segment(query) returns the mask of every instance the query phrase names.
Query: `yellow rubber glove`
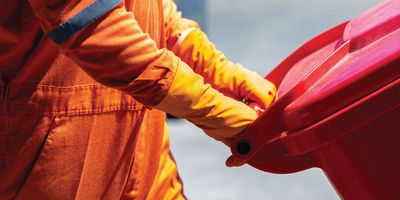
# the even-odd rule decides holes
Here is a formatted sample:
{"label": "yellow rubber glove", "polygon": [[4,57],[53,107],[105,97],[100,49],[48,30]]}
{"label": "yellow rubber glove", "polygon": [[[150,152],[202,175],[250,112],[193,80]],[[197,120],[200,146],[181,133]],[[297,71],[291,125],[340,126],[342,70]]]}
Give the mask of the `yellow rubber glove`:
{"label": "yellow rubber glove", "polygon": [[223,95],[208,84],[204,84],[203,78],[199,75],[193,72],[191,68],[177,58],[177,71],[174,79],[169,89],[167,94],[164,98],[155,108],[165,111],[179,117],[187,119],[202,129],[208,135],[218,140],[222,140],[233,137],[243,130],[257,118],[257,113],[252,109],[243,103]]}
{"label": "yellow rubber glove", "polygon": [[255,103],[261,106],[262,109],[266,109],[273,101],[275,97],[276,91],[274,84],[266,80],[256,73],[245,68],[238,64],[231,63],[220,51],[218,51],[215,47],[208,39],[206,35],[198,28],[193,28],[183,31],[172,50],[175,54],[179,56],[183,61],[191,66],[195,72],[203,76],[206,82],[211,84],[213,88],[218,90],[226,95],[241,101],[243,99],[250,103]]}
{"label": "yellow rubber glove", "polygon": [[[180,36],[172,50],[177,55],[192,67],[196,73],[201,74],[204,78],[206,82],[211,84],[215,88],[226,95],[241,101],[243,100],[256,110],[259,115],[274,101],[276,94],[276,88],[273,83],[263,78],[255,72],[247,69],[238,64],[231,63],[219,50],[218,52],[215,47],[208,39],[206,35],[198,28],[192,28],[183,32]],[[230,156],[225,163],[227,167],[236,167],[244,165],[244,161],[236,160],[234,156]],[[225,140],[224,142],[228,147],[229,145]]]}
{"label": "yellow rubber glove", "polygon": [[[273,101],[276,91],[275,86],[270,82],[264,79],[256,73],[243,68],[242,66],[229,62],[222,53],[216,50],[213,44],[209,41],[204,33],[200,29],[197,23],[188,19],[183,18],[181,14],[172,0],[163,0],[164,14],[164,18],[166,30],[168,49],[171,50],[184,61],[189,64],[195,72],[203,76],[206,82],[211,84],[215,88],[227,95],[241,101],[244,99],[250,106],[255,105],[260,105],[261,109],[255,109],[258,111],[265,109]],[[236,160],[233,156],[226,161],[226,166],[239,166],[245,163]],[[228,146],[229,146],[228,140],[220,140]]]}

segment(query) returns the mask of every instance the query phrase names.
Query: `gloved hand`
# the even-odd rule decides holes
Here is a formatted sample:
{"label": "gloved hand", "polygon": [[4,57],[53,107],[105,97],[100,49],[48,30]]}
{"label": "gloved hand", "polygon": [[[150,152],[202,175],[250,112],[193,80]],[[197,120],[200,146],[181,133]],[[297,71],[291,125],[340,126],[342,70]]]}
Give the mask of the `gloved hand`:
{"label": "gloved hand", "polygon": [[172,47],[172,51],[182,59],[183,61],[191,66],[195,72],[203,76],[206,83],[210,83],[212,87],[223,93],[225,95],[240,101],[244,100],[249,103],[256,103],[264,110],[273,102],[276,93],[276,89],[273,83],[263,78],[255,72],[247,69],[238,64],[235,64],[229,61],[221,52],[217,50],[204,33],[198,28],[192,28],[185,31],[177,41],[174,47]]}
{"label": "gloved hand", "polygon": [[[245,162],[237,159],[236,159],[233,155],[229,156],[225,162],[225,165],[228,167],[238,167],[242,166],[247,163]],[[264,114],[265,110],[261,109],[259,105],[255,103],[253,103],[249,105],[249,106],[256,111],[258,115]],[[229,138],[228,140],[224,140],[223,143],[229,147],[232,145],[230,142]]]}
{"label": "gloved hand", "polygon": [[[171,50],[194,70],[198,74],[204,77],[205,82],[209,83],[214,88],[221,92],[225,95],[247,104],[251,107],[255,104],[260,106],[254,109],[259,113],[270,105],[274,99],[276,91],[275,86],[270,82],[264,79],[256,73],[246,69],[239,65],[228,61],[222,53],[216,50],[214,46],[200,29],[197,23],[191,20],[183,18],[181,14],[172,0],[163,0],[164,14],[164,18],[166,30],[167,42],[167,48]],[[236,165],[232,157],[227,161],[227,165]],[[227,144],[227,140],[220,140]]]}
{"label": "gloved hand", "polygon": [[[225,95],[247,104],[255,110],[259,115],[274,101],[276,93],[276,88],[273,83],[263,78],[255,72],[247,69],[238,64],[235,64],[229,61],[221,52],[217,50],[204,33],[198,28],[192,28],[182,33],[180,37],[172,48],[172,51],[192,67],[195,72],[203,76],[206,82],[211,84],[216,89]],[[230,167],[237,166],[241,166],[245,164],[244,162],[237,160],[232,156],[226,160],[226,166]],[[224,143],[228,146],[230,146],[225,139]]]}
{"label": "gloved hand", "polygon": [[187,119],[202,129],[205,133],[214,138],[221,141],[233,137],[242,131],[257,118],[257,113],[248,106],[241,102],[225,96],[213,88],[208,84],[204,84],[203,79],[201,76],[195,73],[184,63],[177,59],[177,69],[174,80],[171,85],[166,96],[164,98],[155,108],[165,111],[174,115],[175,116]]}

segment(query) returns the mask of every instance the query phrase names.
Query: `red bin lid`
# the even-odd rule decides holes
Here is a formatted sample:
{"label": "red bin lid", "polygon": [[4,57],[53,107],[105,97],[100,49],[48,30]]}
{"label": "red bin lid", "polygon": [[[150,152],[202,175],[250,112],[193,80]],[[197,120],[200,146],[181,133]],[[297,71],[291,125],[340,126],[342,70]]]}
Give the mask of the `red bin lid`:
{"label": "red bin lid", "polygon": [[283,119],[285,127],[288,131],[294,131],[315,123],[333,114],[337,111],[400,77],[400,1],[387,1],[353,19],[345,25],[342,25],[343,32],[336,38],[327,42],[319,48],[311,52],[307,52],[307,48],[301,51],[306,51],[306,55],[293,64],[281,83],[278,92],[279,96],[283,95],[287,92],[293,92],[293,89],[298,90],[303,90],[303,94],[294,99],[283,111]]}

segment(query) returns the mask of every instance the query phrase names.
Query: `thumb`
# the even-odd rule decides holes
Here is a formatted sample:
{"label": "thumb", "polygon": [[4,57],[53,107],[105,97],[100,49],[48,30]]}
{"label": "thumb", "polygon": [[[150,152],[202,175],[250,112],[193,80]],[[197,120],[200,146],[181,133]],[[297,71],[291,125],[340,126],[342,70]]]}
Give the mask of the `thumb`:
{"label": "thumb", "polygon": [[239,167],[244,165],[245,164],[247,163],[244,161],[239,160],[237,159],[232,155],[226,160],[225,165],[228,167]]}

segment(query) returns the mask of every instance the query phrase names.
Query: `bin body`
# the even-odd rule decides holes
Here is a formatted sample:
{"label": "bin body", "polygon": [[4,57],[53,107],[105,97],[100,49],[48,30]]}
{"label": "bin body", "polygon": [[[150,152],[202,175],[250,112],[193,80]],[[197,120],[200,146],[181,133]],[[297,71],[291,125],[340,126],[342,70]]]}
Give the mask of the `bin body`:
{"label": "bin body", "polygon": [[388,0],[352,19],[312,39],[289,56],[266,77],[278,86],[278,100],[271,107],[240,135],[231,141],[231,148],[233,155],[260,170],[275,173],[292,173],[318,166],[323,170],[342,198],[354,200],[377,199],[393,200],[400,199],[400,122],[400,0]]}
{"label": "bin body", "polygon": [[346,136],[330,143],[313,153],[318,163],[318,166],[323,169],[330,181],[343,199],[355,200],[360,199],[366,200],[371,199],[393,200],[400,199],[400,187],[399,183],[400,177],[400,161],[399,157],[400,147],[399,143],[400,139],[400,129],[395,127],[399,127],[400,111],[398,109],[392,113],[386,114],[360,127],[353,130]]}

